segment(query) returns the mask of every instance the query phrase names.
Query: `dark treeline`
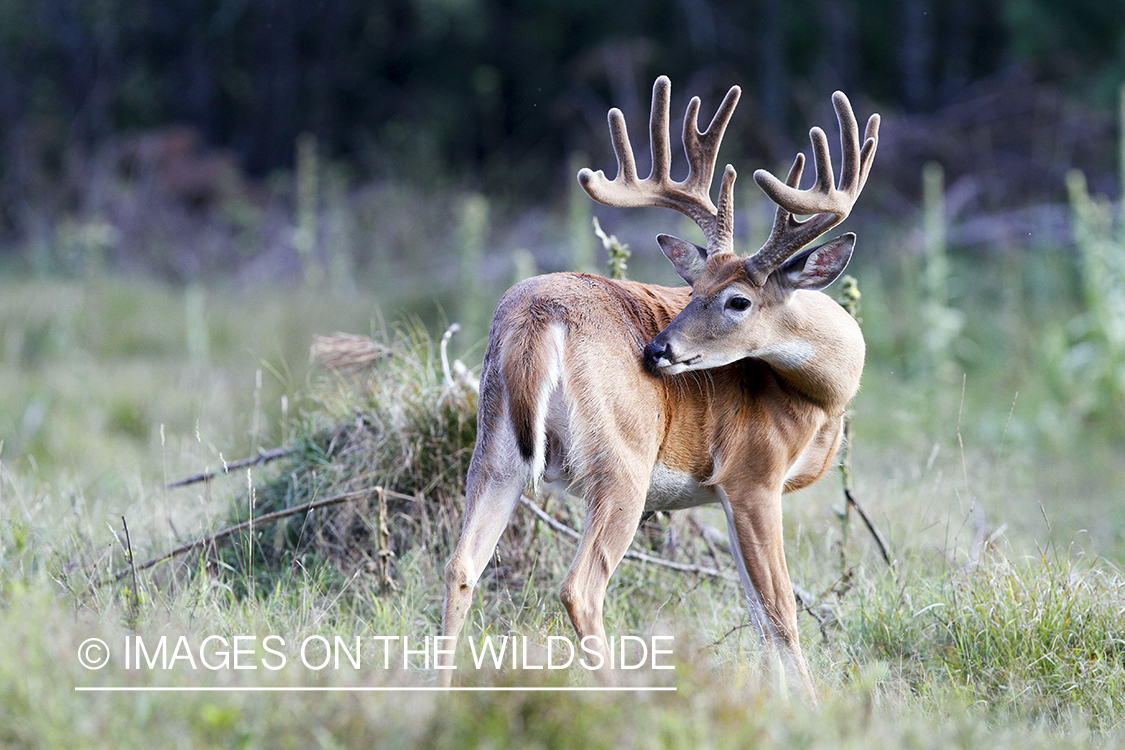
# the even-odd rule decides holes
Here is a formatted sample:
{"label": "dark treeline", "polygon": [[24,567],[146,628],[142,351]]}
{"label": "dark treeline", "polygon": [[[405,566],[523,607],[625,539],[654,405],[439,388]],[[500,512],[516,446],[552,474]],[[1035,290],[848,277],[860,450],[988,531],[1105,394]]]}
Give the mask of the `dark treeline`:
{"label": "dark treeline", "polygon": [[297,136],[311,131],[325,156],[350,163],[362,178],[385,176],[410,180],[456,179],[470,187],[535,198],[557,189],[567,153],[578,150],[606,157],[605,110],[612,102],[632,118],[645,117],[648,89],[655,74],[669,73],[681,98],[688,91],[714,97],[734,82],[746,89],[734,147],[760,159],[785,160],[812,113],[824,113],[829,91],[840,87],[893,113],[926,113],[955,101],[977,82],[1016,75],[1050,82],[1086,103],[1107,109],[1125,72],[1125,3],[1097,0],[521,0],[0,0],[0,180],[5,201],[4,224],[13,229],[12,200],[24,200],[77,150],[89,152],[114,137],[174,124],[189,125],[210,145],[233,150],[242,169],[259,176],[293,166]]}

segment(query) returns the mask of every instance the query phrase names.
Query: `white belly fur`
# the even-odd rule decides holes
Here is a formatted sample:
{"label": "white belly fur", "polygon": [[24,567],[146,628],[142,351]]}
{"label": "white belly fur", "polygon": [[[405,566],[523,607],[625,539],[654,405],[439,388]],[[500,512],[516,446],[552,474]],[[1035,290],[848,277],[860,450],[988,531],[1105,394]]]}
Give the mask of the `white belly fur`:
{"label": "white belly fur", "polygon": [[653,468],[650,478],[650,484],[645,505],[645,511],[661,511],[681,509],[720,502],[720,498],[712,488],[700,483],[690,474],[670,468],[659,462]]}

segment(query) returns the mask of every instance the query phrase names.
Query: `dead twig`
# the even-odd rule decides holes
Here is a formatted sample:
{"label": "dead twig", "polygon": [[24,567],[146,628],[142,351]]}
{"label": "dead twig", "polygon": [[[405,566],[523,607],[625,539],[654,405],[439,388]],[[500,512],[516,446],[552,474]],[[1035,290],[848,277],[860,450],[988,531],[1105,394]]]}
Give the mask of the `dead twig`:
{"label": "dead twig", "polygon": [[895,562],[891,555],[887,542],[867,513],[855,498],[850,489],[845,489],[845,495],[848,505],[855,508],[869,531],[875,540],[882,556],[889,567],[894,571],[896,567]]}
{"label": "dead twig", "polygon": [[817,622],[824,643],[829,643],[828,627],[835,622],[835,615],[828,606],[823,603],[826,594],[816,598],[811,592],[799,586],[796,582],[791,582],[796,604]]}
{"label": "dead twig", "polygon": [[[630,549],[625,552],[625,558],[649,563],[674,570],[734,581],[739,581],[737,576],[717,569],[693,564],[680,563]],[[799,606],[817,621],[823,633],[832,616],[823,606],[817,606],[821,601],[796,583],[791,583],[795,598]],[[579,532],[556,520],[527,496],[521,496],[520,501],[553,530],[577,540],[582,536]]]}
{"label": "dead twig", "polygon": [[135,622],[139,614],[139,593],[137,573],[133,551],[131,545],[131,540],[126,520],[123,515],[121,518],[125,537],[126,554],[128,559],[129,568],[121,573],[131,573],[132,579],[132,589],[130,600],[131,619]]}
{"label": "dead twig", "polygon": [[171,489],[209,480],[220,474],[226,474],[232,471],[249,466],[258,466],[291,455],[299,450],[299,446],[288,446],[260,452],[255,456],[249,457],[231,462],[224,462],[221,471],[207,471],[171,482],[165,485],[165,489]]}
{"label": "dead twig", "polygon": [[[739,581],[738,576],[713,568],[692,564],[676,562],[630,549],[625,552],[625,558],[653,564],[681,572],[697,574],[732,581]],[[796,603],[817,622],[823,636],[827,641],[827,628],[833,618],[831,611],[822,604],[823,597],[817,598],[808,591],[794,582],[791,583]],[[522,494],[519,501],[528,508],[551,529],[577,541],[581,537],[580,533],[555,519],[530,498]],[[737,626],[723,637],[737,630]],[[712,556],[715,548],[711,546]]]}
{"label": "dead twig", "polygon": [[385,496],[412,501],[414,497],[376,487],[342,494],[269,513],[248,520],[185,544],[139,565],[132,565],[94,584],[99,586],[118,581],[131,573],[135,574],[178,556],[206,546],[250,528],[256,524],[267,523],[302,513],[306,513],[322,508],[368,497],[375,493],[384,492]]}
{"label": "dead twig", "polygon": [[[737,581],[737,577],[716,569],[693,564],[681,563],[646,554],[629,548],[625,553],[626,558],[653,564],[682,572],[692,573]],[[582,536],[579,532],[558,521],[548,514],[533,500],[525,495],[521,495],[520,502],[530,509],[535,515],[553,530],[577,540]]]}
{"label": "dead twig", "polygon": [[[128,551],[130,566],[93,585],[99,586],[118,581],[131,574],[133,578],[133,589],[137,590],[137,573],[184,554],[207,546],[259,524],[267,523],[295,515],[375,495],[380,499],[380,529],[385,534],[385,501],[387,497],[414,502],[416,497],[376,487],[341,494],[255,517],[187,543],[138,565],[133,561],[131,547]],[[694,564],[677,562],[628,548],[623,557],[677,571],[733,581],[739,580],[736,575],[715,568]],[[576,541],[581,538],[581,533],[558,521],[530,498],[522,494],[519,501],[552,530]],[[277,459],[295,452],[296,446],[262,452],[257,456],[224,464],[223,474],[235,469]],[[798,603],[824,628],[826,620],[825,613],[814,611],[815,598],[805,589],[793,583],[793,591]],[[213,478],[217,472],[205,472],[167,484],[169,488],[178,487]],[[890,562],[882,537],[849,493],[849,498],[879,542],[885,558]],[[384,569],[381,579],[385,583],[389,583]],[[388,553],[390,549],[380,549],[380,556]]]}

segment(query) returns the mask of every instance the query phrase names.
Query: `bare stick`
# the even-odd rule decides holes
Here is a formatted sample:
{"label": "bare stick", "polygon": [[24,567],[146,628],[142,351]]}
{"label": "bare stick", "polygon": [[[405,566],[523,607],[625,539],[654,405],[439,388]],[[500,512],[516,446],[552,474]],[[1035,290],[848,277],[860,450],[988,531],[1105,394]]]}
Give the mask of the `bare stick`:
{"label": "bare stick", "polygon": [[[791,583],[797,605],[817,622],[824,642],[829,643],[828,628],[834,619],[830,609],[821,603],[824,597],[817,598],[810,592],[793,583]],[[739,625],[733,626],[720,638],[707,646],[707,648],[713,648],[719,645],[731,635],[739,631],[752,626],[752,622],[745,622]]]}
{"label": "bare stick", "polygon": [[[124,569],[97,583],[99,586],[119,580],[130,573],[147,569],[178,556],[206,546],[247,529],[254,525],[282,519],[287,517],[346,502],[361,499],[382,491],[378,486],[370,489],[346,493],[265,514],[256,518],[248,520],[180,546],[162,555],[130,568]],[[385,495],[393,498],[414,501],[416,497],[385,490]]]}
{"label": "bare stick", "polygon": [[223,468],[219,471],[208,471],[174,481],[165,485],[166,489],[171,489],[209,480],[220,474],[226,474],[231,471],[249,466],[261,465],[292,454],[299,450],[299,446],[290,446],[260,452],[255,456],[250,457],[223,464]]}
{"label": "bare stick", "polygon": [[[650,555],[630,549],[625,552],[626,558],[645,562],[683,572],[695,573],[728,580],[737,581],[738,577],[716,569],[692,564],[681,563]],[[553,518],[531,499],[526,496],[521,496],[520,501],[553,530],[577,540],[581,537],[580,533]]]}
{"label": "bare stick", "polygon": [[126,552],[129,564],[129,568],[122,572],[122,576],[126,573],[131,573],[132,577],[132,594],[130,598],[133,619],[135,620],[139,611],[139,594],[137,574],[137,569],[135,564],[135,560],[131,546],[131,542],[126,520],[124,516],[121,517],[125,536]]}
{"label": "bare stick", "polygon": [[[704,575],[731,581],[740,581],[737,576],[709,567],[672,561],[630,549],[625,552],[625,558],[648,563],[678,571]],[[817,605],[821,602],[808,591],[795,583],[791,583],[795,599],[802,609],[817,621],[823,636],[827,640],[826,628],[831,618],[831,612],[824,607]],[[553,530],[577,541],[582,536],[579,532],[553,518],[530,498],[521,494],[520,501]],[[741,627],[736,625],[727,635]]]}
{"label": "bare stick", "polygon": [[[207,546],[259,524],[275,521],[291,516],[367,497],[373,494],[404,500],[415,501],[417,497],[391,491],[377,486],[369,489],[345,493],[266,514],[256,517],[182,545],[164,554],[137,565],[133,563],[132,553],[129,548],[130,566],[95,584],[99,586],[118,581],[132,573],[134,590],[136,590],[137,572],[145,570],[181,555]],[[648,563],[682,572],[698,574],[733,581],[739,580],[736,576],[714,568],[692,564],[676,562],[630,549],[625,554],[626,558]],[[521,494],[520,501],[553,530],[577,541],[582,536],[579,532],[556,520],[531,499]],[[808,592],[793,584],[794,593],[809,614],[823,624],[821,618],[805,603],[813,599]],[[862,516],[874,533],[878,534],[871,525],[863,511],[859,509]],[[126,526],[126,543],[128,546],[128,532]]]}
{"label": "bare stick", "polygon": [[[843,423],[843,439],[840,451],[840,466],[845,502],[842,533],[841,560],[842,574],[847,576],[847,546],[850,523],[849,511],[853,506],[857,511],[874,538],[886,563],[894,570],[895,564],[891,557],[887,543],[866,512],[855,498],[852,491],[851,438],[851,412],[845,412]],[[861,295],[856,279],[849,275],[843,277],[840,304],[858,323],[862,323],[860,312]]]}
{"label": "bare stick", "polygon": [[845,488],[845,496],[848,504],[856,509],[869,531],[875,539],[883,558],[892,570],[895,568],[895,562],[891,556],[888,544],[867,513],[854,497],[850,489]]}

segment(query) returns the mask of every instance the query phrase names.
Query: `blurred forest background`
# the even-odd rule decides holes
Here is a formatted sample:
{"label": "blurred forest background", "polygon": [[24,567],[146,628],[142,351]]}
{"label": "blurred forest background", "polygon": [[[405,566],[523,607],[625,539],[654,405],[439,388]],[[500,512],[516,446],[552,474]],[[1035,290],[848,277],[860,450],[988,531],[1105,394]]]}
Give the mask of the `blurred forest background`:
{"label": "blurred forest background", "polygon": [[[590,228],[593,215],[633,251],[628,274],[641,281],[680,283],[652,242],[657,231],[690,231],[675,214],[596,207],[576,186],[581,165],[615,171],[605,120],[610,105],[624,109],[643,171],[650,90],[657,74],[671,76],[676,120],[691,95],[701,95],[705,119],[731,84],[745,90],[719,158],[739,168],[737,241],[750,253],[767,234],[773,210],[747,178],[755,167],[784,171],[814,123],[836,135],[829,94],[846,90],[861,120],[878,110],[885,120],[872,178],[849,226],[861,237],[852,272],[860,278],[870,358],[864,393],[881,402],[861,429],[931,448],[930,427],[991,445],[1001,440],[1058,449],[1086,438],[1119,446],[1125,435],[1125,236],[1121,229],[1121,85],[1125,78],[1125,4],[1098,0],[688,0],[595,2],[578,0],[0,0],[0,356],[8,368],[0,413],[11,425],[5,456],[60,460],[94,425],[108,424],[150,448],[160,426],[191,432],[192,418],[169,414],[159,386],[143,397],[114,384],[104,409],[79,421],[72,444],[42,436],[68,412],[45,379],[59,376],[77,350],[94,362],[155,352],[218,365],[251,351],[278,371],[303,367],[311,330],[371,330],[374,318],[417,314],[434,330],[455,319],[465,325],[460,356],[479,363],[488,318],[501,292],[516,278],[538,271],[604,268],[604,249]],[[231,428],[232,442],[248,450],[283,439],[276,400],[300,385],[300,371],[274,386],[258,372],[252,428]],[[234,310],[238,298],[294,323],[283,330]],[[89,409],[91,376],[72,383],[71,409]],[[262,350],[273,332],[285,341]]]}
{"label": "blurred forest background", "polygon": [[[876,107],[887,120],[875,181],[860,213],[869,218],[896,216],[920,203],[922,166],[931,161],[945,167],[953,245],[987,253],[1024,240],[1030,232],[1066,234],[1065,217],[1047,206],[1066,201],[1065,171],[1080,167],[1094,192],[1117,197],[1116,99],[1125,74],[1125,5],[1089,0],[692,0],[596,2],[585,0],[329,0],[298,2],[269,0],[1,0],[0,22],[0,258],[39,271],[74,273],[95,262],[183,281],[228,273],[269,255],[272,272],[294,251],[292,230],[300,198],[292,181],[302,144],[330,165],[316,189],[349,205],[354,224],[334,238],[332,222],[319,221],[312,246],[347,240],[349,261],[369,271],[432,240],[433,221],[457,207],[430,202],[436,188],[481,192],[502,216],[560,205],[573,185],[576,153],[612,171],[604,114],[611,105],[623,108],[642,147],[649,88],[658,73],[672,77],[677,110],[691,93],[703,97],[705,117],[728,86],[739,83],[746,94],[728,136],[723,157],[743,170],[787,164],[812,123],[833,127],[828,95],[838,87],[851,94],[862,117]],[[388,204],[417,211],[416,227],[373,227]]]}

